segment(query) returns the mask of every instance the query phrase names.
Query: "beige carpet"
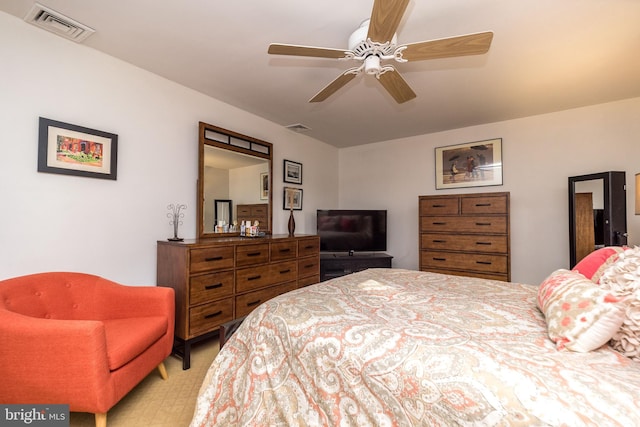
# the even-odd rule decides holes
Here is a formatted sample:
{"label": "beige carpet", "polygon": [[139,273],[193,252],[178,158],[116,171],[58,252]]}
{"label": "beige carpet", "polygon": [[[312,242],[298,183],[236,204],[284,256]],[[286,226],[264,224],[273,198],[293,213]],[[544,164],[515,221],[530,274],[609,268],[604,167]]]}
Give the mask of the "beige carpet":
{"label": "beige carpet", "polygon": [[[191,361],[191,369],[182,371],[182,360],[171,355],[165,362],[169,378],[166,382],[162,380],[157,370],[153,371],[136,387],[107,413],[107,427],[184,427],[188,426],[193,414],[196,399],[200,386],[210,364],[219,351],[218,338],[198,343],[192,346]],[[95,426],[95,418],[93,414],[83,413],[70,413],[70,427],[85,427]]]}

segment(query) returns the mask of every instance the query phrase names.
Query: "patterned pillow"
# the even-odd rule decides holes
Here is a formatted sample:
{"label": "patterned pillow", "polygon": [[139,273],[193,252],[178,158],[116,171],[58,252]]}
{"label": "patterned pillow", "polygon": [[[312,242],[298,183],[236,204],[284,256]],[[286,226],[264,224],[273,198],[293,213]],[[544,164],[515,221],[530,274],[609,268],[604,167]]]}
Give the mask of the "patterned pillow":
{"label": "patterned pillow", "polygon": [[601,287],[611,291],[617,295],[628,297],[628,304],[625,310],[625,317],[619,330],[612,338],[611,343],[612,347],[624,355],[640,362],[640,247],[635,247],[627,250],[619,255],[619,260],[604,271],[601,280]]}
{"label": "patterned pillow", "polygon": [[623,298],[614,295],[609,291],[601,288],[578,272],[561,269],[556,271],[543,281],[538,290],[538,305],[545,317],[549,336],[552,341],[556,343],[558,350],[567,349],[579,352],[587,352],[598,348],[605,344],[618,331],[625,317]]}
{"label": "patterned pillow", "polygon": [[605,270],[618,260],[619,254],[624,251],[624,247],[613,246],[605,247],[595,250],[585,257],[574,266],[573,271],[577,271],[595,283],[599,283],[601,276]]}

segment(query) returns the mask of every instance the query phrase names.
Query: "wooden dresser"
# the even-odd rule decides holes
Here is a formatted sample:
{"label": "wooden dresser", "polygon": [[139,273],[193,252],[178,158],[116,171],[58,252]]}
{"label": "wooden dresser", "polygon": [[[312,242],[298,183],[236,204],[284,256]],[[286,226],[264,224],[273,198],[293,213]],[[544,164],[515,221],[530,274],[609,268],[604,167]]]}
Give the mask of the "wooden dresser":
{"label": "wooden dresser", "polygon": [[177,346],[173,351],[183,357],[183,369],[190,368],[190,348],[193,343],[217,334],[221,324],[244,316],[260,304],[280,294],[320,281],[319,236],[303,235],[291,237],[284,234],[259,238],[248,238],[236,237],[196,240],[181,242],[157,241],[157,285],[175,289],[176,301],[175,335]]}
{"label": "wooden dresser", "polygon": [[509,192],[497,192],[419,197],[419,227],[420,235],[419,244],[420,256],[419,265],[421,270],[457,275],[469,276],[506,281],[510,281],[510,245]]}

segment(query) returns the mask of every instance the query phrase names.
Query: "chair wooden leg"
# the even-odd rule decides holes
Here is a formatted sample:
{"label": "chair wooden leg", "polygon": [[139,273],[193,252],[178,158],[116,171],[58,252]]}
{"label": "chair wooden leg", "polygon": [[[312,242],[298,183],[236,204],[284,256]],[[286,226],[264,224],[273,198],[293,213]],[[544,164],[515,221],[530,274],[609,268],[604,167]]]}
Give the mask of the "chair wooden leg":
{"label": "chair wooden leg", "polygon": [[106,427],[107,425],[107,413],[95,413],[95,421],[96,427]]}
{"label": "chair wooden leg", "polygon": [[161,377],[163,380],[167,380],[168,378],[168,376],[164,362],[161,362],[157,367]]}

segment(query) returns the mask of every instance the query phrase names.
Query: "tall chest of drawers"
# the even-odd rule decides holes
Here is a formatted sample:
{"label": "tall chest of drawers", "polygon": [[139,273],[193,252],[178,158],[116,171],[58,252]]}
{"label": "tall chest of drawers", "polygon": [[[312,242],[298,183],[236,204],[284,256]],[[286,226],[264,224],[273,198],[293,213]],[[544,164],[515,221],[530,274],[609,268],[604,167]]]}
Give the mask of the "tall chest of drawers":
{"label": "tall chest of drawers", "polygon": [[221,324],[246,315],[263,302],[283,293],[320,281],[319,236],[299,236],[291,237],[284,235],[252,239],[236,237],[180,242],[157,241],[157,285],[171,287],[175,290],[176,302],[175,339],[177,344],[173,351],[183,357],[183,369],[190,368],[190,350],[193,343],[217,334]]}
{"label": "tall chest of drawers", "polygon": [[510,281],[510,245],[509,192],[497,192],[434,196],[419,196],[419,243],[420,255],[419,266],[421,271],[430,271],[449,274],[478,277],[506,281]]}

